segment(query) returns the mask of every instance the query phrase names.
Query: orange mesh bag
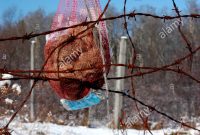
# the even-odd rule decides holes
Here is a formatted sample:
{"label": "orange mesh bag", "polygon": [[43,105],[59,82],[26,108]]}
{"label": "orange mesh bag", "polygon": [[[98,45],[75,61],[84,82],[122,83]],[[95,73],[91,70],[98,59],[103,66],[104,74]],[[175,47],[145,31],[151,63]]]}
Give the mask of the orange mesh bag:
{"label": "orange mesh bag", "polygon": [[[103,73],[109,71],[109,66],[106,66],[105,72],[102,64],[110,65],[110,59],[108,37],[105,22],[101,22],[94,28],[88,29],[89,26],[80,26],[62,31],[50,34],[46,36],[47,43],[46,43],[44,52],[47,62],[45,66],[45,70],[52,71],[61,71],[59,72],[49,73],[45,75],[50,78],[59,79],[59,81],[49,81],[54,91],[58,94],[60,98],[70,100],[77,100],[81,99],[87,95],[90,91],[90,86],[97,87],[101,87],[104,83]],[[62,27],[66,27],[78,24],[84,21],[96,20],[101,13],[101,11],[98,0],[61,0],[56,14],[53,20],[52,27],[51,29],[54,30]],[[76,39],[71,42],[68,42],[70,38],[76,36]],[[83,31],[86,31],[82,34],[79,34]]]}

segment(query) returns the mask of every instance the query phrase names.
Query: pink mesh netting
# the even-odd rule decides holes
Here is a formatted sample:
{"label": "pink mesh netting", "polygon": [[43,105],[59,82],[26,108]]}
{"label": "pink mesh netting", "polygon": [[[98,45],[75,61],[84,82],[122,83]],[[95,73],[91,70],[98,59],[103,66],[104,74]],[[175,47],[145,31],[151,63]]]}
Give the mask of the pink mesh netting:
{"label": "pink mesh netting", "polygon": [[[102,59],[100,45],[102,45],[103,51],[103,56],[105,59],[105,65],[110,65],[110,60],[109,47],[108,36],[105,22],[100,22],[93,28],[88,30],[83,34],[79,36],[76,40],[70,43],[65,43],[61,48],[60,44],[67,40],[71,35],[75,36],[89,27],[90,26],[79,26],[75,28],[71,28],[63,31],[53,33],[46,36],[47,42],[45,46],[45,60],[49,59],[48,60],[44,70],[63,71],[67,72],[58,73],[51,73],[45,75],[48,77],[61,79],[58,81],[49,81],[51,85],[57,94],[62,98],[70,100],[76,100],[82,98],[88,94],[89,90],[89,85],[93,85],[96,87],[100,87],[104,84],[103,74],[104,70],[102,66],[103,66],[103,61]],[[100,8],[99,0],[60,0],[59,6],[53,21],[51,29],[54,30],[59,28],[66,27],[78,24],[85,21],[97,20],[99,16],[102,12]],[[105,72],[108,73],[110,67],[107,66]],[[75,71],[72,69],[81,69]],[[86,68],[88,70],[82,70]],[[52,53],[53,49],[55,51]]]}

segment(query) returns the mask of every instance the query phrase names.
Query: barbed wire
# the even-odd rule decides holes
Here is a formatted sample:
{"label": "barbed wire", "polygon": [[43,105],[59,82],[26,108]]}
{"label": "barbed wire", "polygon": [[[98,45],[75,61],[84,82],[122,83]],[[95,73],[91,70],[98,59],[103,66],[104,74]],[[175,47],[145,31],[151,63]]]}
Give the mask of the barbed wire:
{"label": "barbed wire", "polygon": [[31,32],[32,33],[26,33],[25,35],[21,36],[15,36],[4,38],[0,38],[0,42],[6,41],[19,40],[28,40],[35,37],[46,35],[57,32],[65,30],[72,28],[75,28],[81,26],[87,26],[91,24],[95,23],[95,24],[102,21],[110,21],[123,18],[126,17],[131,18],[135,18],[135,20],[137,16],[140,16],[151,17],[155,19],[159,19],[164,20],[164,23],[167,20],[171,20],[180,18],[187,18],[198,19],[200,18],[200,14],[192,14],[176,16],[172,16],[162,15],[164,16],[155,15],[147,13],[138,13],[134,11],[130,12],[132,13],[117,15],[119,16],[115,16],[104,18],[102,18],[98,20],[94,21],[88,21],[82,22],[78,24],[67,27],[64,27],[53,30],[43,32],[39,33],[35,33]]}
{"label": "barbed wire", "polygon": [[[109,90],[109,92],[113,93],[117,93],[121,95],[129,98],[144,106],[149,108],[150,110],[154,111],[159,114],[177,123],[182,125],[183,126],[193,129],[200,132],[200,129],[198,129],[187,124],[174,118],[171,116],[161,111],[160,111],[151,105],[149,105],[138,99],[126,93],[127,92],[113,90]],[[100,88],[102,90],[106,90],[101,88]]]}

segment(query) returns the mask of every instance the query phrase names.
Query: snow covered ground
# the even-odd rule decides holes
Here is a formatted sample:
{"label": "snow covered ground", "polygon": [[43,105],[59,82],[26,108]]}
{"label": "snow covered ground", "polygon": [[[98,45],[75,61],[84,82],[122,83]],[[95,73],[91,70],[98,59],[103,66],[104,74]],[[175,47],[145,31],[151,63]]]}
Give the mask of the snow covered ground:
{"label": "snow covered ground", "polygon": [[[27,123],[13,122],[10,126],[11,129],[13,130],[12,135],[122,135],[121,131],[115,131],[111,129],[105,128],[96,128],[78,127],[74,127],[59,125],[54,124],[50,123],[41,123],[37,122],[33,123]],[[144,131],[140,131],[131,129],[129,129],[125,131],[128,133],[124,135],[143,135],[144,133]],[[168,133],[173,131],[170,129],[166,129],[162,130],[152,131],[153,135],[164,135],[164,133]],[[191,134],[183,134],[186,135],[199,135],[198,133],[191,130],[190,133]],[[146,135],[150,135],[150,133],[146,131]],[[176,129],[175,131],[177,131]]]}

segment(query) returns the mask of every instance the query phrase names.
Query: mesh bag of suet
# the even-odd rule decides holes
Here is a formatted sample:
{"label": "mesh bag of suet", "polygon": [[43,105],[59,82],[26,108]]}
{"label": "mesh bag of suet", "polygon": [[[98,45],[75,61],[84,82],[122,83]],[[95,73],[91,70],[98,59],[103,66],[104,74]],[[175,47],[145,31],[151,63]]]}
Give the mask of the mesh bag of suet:
{"label": "mesh bag of suet", "polygon": [[[96,24],[92,23],[87,23],[85,22],[96,21],[102,13],[100,6],[99,0],[61,0],[59,4],[58,9],[53,19],[51,30],[65,29],[63,30],[57,31],[47,35],[46,38],[46,43],[44,52],[46,64],[44,70],[49,72],[45,75],[52,80],[49,81],[53,89],[58,95],[62,99],[73,101],[82,99],[87,96],[90,92],[91,87],[99,88],[103,86],[104,82],[103,74],[109,72],[110,59],[109,46],[108,35],[105,21],[100,21]],[[82,25],[83,23],[88,25]]]}

